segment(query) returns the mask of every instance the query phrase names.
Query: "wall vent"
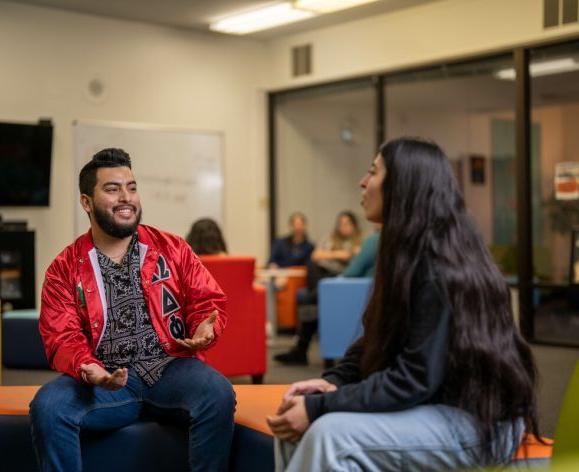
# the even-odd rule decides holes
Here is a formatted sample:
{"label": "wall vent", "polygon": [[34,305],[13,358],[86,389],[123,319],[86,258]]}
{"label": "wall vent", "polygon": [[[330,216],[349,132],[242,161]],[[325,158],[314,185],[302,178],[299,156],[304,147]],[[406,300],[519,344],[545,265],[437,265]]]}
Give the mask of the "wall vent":
{"label": "wall vent", "polygon": [[543,22],[544,28],[556,27],[564,24],[575,23],[579,21],[579,0],[543,0],[544,11]]}
{"label": "wall vent", "polygon": [[312,70],[311,64],[312,60],[312,47],[311,43],[306,45],[298,46],[292,48],[292,76],[295,77],[311,74]]}

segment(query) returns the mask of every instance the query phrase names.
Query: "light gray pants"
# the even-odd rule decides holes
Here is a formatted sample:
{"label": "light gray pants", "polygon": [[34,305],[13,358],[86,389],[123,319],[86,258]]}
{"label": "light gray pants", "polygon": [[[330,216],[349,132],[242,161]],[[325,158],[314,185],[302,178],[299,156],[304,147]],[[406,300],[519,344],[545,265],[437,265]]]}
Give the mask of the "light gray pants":
{"label": "light gray pants", "polygon": [[[404,411],[388,413],[331,413],[322,416],[315,421],[296,445],[276,439],[275,448],[276,472],[336,471],[421,471],[443,471],[461,469],[482,468],[480,442],[472,416],[462,410],[444,405],[423,405]],[[514,431],[510,423],[497,426],[497,440],[493,447],[497,457],[504,463],[509,461],[522,436],[524,428],[523,420],[519,420]]]}

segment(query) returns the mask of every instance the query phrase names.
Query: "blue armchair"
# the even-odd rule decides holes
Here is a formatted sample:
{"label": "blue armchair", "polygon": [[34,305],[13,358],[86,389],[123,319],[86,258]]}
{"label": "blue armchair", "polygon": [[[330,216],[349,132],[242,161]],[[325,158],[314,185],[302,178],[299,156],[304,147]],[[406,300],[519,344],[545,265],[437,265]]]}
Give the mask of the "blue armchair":
{"label": "blue armchair", "polygon": [[343,357],[347,349],[362,333],[362,326],[361,319],[367,303],[372,285],[372,278],[331,278],[320,281],[318,288],[318,296],[320,352],[323,359],[334,359]]}

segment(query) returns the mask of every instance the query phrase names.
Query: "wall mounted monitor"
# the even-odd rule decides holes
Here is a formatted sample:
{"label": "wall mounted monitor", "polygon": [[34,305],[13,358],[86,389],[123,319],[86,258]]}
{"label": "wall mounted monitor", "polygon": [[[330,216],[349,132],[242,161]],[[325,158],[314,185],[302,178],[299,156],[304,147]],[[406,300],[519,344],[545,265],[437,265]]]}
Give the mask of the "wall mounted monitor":
{"label": "wall mounted monitor", "polygon": [[49,206],[49,201],[53,128],[50,121],[42,121],[38,124],[26,124],[0,123],[0,206]]}

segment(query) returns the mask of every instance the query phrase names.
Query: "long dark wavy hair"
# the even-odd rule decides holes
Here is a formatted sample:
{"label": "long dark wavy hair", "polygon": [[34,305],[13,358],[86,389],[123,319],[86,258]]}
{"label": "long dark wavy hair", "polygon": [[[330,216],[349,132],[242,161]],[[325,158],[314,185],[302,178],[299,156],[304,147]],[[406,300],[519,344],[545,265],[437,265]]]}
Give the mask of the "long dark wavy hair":
{"label": "long dark wavy hair", "polygon": [[435,143],[413,138],[400,138],[382,145],[380,152],[387,172],[382,185],[383,200],[382,227],[374,288],[364,316],[364,334],[357,344],[362,351],[361,370],[364,377],[387,367],[402,350],[408,331],[411,284],[419,263],[427,258],[434,268],[438,286],[450,305],[452,311],[446,370],[443,392],[446,401],[472,414],[477,421],[480,436],[485,446],[482,459],[494,459],[491,445],[496,436],[496,424],[500,421],[512,422],[514,427],[518,418],[524,418],[526,429],[539,437],[536,407],[536,369],[530,348],[519,333],[513,318],[509,290],[504,278],[493,261],[465,205],[449,162],[443,151]]}
{"label": "long dark wavy hair", "polygon": [[197,255],[210,255],[214,254],[227,253],[227,249],[225,241],[221,231],[218,225],[213,219],[207,218],[202,218],[193,223],[189,233],[186,238],[186,240]]}

